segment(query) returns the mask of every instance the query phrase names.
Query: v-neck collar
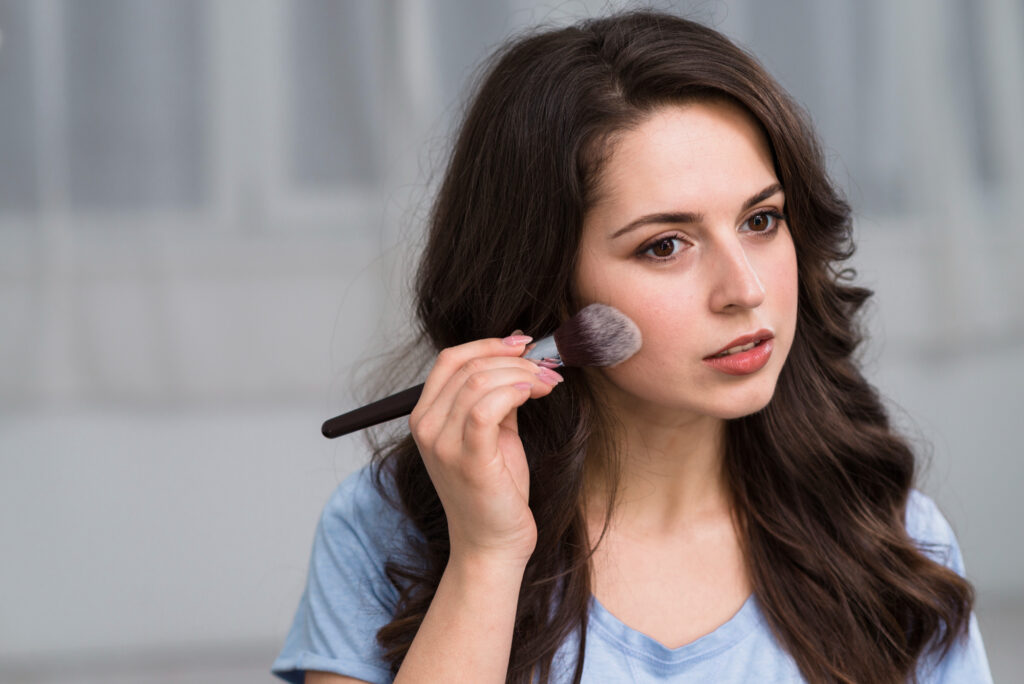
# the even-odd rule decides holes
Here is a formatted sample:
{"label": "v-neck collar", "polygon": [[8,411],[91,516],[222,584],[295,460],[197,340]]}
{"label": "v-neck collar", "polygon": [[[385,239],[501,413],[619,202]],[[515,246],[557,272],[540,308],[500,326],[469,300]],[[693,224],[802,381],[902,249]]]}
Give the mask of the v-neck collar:
{"label": "v-neck collar", "polygon": [[737,612],[727,621],[711,632],[689,643],[674,649],[670,649],[651,637],[628,626],[607,610],[595,596],[591,596],[590,610],[591,622],[603,637],[611,641],[629,655],[657,665],[678,665],[688,661],[702,660],[728,649],[742,640],[763,620],[755,596],[751,594]]}

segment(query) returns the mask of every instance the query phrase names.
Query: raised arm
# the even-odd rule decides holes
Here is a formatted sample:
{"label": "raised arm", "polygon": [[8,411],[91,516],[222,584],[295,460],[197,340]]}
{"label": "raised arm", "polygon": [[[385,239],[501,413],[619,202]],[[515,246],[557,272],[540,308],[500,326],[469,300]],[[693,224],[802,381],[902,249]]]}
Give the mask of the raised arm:
{"label": "raised arm", "polygon": [[520,357],[529,338],[517,337],[479,340],[442,351],[426,381],[421,399],[410,416],[410,428],[447,516],[451,546],[449,561],[431,604],[397,675],[396,684],[463,681],[500,684],[506,681],[518,596],[526,564],[536,545],[537,528],[529,506],[529,472],[516,421],[516,408],[531,398],[546,396],[561,379],[557,374]]}

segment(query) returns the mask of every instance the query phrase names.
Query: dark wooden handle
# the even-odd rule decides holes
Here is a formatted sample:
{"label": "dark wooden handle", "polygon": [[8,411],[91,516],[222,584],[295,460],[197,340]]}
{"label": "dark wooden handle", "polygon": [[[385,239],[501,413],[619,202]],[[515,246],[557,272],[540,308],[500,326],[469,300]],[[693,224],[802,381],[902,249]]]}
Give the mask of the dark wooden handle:
{"label": "dark wooden handle", "polygon": [[423,383],[389,396],[360,408],[332,418],[323,423],[322,430],[323,435],[328,438],[333,438],[366,428],[410,413],[420,398],[424,385]]}

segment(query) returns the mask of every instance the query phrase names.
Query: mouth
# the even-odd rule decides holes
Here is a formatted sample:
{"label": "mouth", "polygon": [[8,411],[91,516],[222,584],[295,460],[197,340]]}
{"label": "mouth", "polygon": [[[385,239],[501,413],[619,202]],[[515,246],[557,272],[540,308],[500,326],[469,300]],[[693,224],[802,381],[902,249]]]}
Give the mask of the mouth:
{"label": "mouth", "polygon": [[749,350],[761,345],[768,340],[773,339],[774,335],[770,330],[763,329],[754,333],[748,334],[738,338],[730,342],[717,352],[703,358],[707,359],[720,358]]}

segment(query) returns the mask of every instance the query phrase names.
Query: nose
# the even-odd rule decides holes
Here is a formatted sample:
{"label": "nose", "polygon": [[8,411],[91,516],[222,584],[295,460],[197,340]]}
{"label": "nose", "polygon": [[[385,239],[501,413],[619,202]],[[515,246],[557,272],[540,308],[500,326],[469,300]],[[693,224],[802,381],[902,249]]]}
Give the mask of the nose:
{"label": "nose", "polygon": [[754,267],[750,262],[739,238],[727,241],[718,243],[715,248],[716,254],[714,259],[712,287],[710,298],[710,305],[713,311],[727,311],[731,308],[753,309],[761,304],[765,298],[765,290]]}

